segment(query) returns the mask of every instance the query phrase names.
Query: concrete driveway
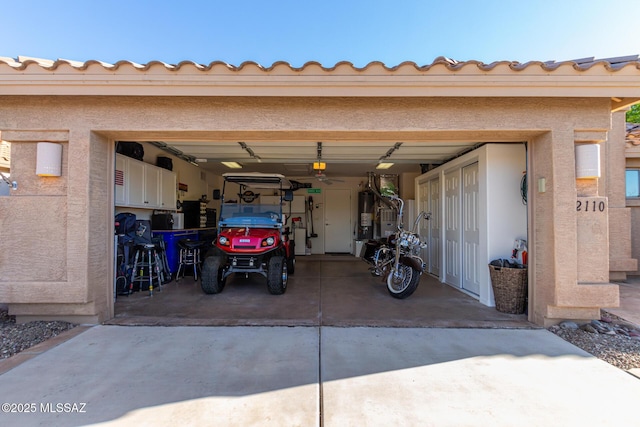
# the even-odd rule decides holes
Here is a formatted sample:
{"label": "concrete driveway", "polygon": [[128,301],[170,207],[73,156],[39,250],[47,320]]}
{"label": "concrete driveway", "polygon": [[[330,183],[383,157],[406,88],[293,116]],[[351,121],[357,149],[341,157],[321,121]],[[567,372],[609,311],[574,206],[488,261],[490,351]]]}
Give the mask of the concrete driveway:
{"label": "concrete driveway", "polygon": [[56,346],[38,354],[13,367],[1,361],[0,394],[3,405],[0,420],[1,426],[78,426],[82,425],[155,426],[197,425],[228,426],[488,426],[531,426],[640,425],[637,409],[640,380],[592,356],[543,329],[496,329],[341,327],[135,327],[104,325],[91,327]]}

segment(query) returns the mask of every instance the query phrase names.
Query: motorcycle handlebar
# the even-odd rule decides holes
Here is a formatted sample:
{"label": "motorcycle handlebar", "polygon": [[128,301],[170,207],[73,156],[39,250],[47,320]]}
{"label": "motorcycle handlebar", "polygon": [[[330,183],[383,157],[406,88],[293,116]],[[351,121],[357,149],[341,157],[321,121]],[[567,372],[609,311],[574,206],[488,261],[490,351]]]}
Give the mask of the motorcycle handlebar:
{"label": "motorcycle handlebar", "polygon": [[[403,216],[404,202],[402,198],[395,194],[393,194],[384,196],[392,200],[399,202],[398,219],[397,227],[402,230],[403,228],[402,220]],[[418,228],[419,221],[423,218],[429,221],[431,217],[431,213],[429,212],[422,211],[417,217],[413,225],[412,232],[416,232]]]}

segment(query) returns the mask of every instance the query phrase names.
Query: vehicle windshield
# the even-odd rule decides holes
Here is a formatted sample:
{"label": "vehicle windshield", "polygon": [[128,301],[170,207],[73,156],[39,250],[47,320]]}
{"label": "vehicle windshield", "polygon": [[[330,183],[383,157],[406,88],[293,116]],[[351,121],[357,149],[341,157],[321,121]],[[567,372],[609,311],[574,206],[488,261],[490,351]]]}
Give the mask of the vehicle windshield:
{"label": "vehicle windshield", "polygon": [[266,205],[260,204],[250,204],[224,203],[221,208],[219,223],[220,228],[227,227],[249,227],[272,228],[281,228],[283,225],[283,219],[280,206],[271,204]]}

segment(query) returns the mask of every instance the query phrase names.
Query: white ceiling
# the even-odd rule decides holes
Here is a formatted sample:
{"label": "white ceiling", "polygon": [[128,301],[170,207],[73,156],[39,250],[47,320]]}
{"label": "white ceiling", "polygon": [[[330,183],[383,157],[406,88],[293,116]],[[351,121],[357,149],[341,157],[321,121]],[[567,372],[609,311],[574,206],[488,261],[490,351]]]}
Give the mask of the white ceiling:
{"label": "white ceiling", "polygon": [[169,142],[154,142],[155,145],[166,145],[168,149],[175,148],[194,161],[202,168],[219,174],[231,171],[220,161],[234,161],[242,164],[244,172],[263,172],[280,173],[290,176],[301,176],[314,174],[312,163],[320,158],[327,165],[325,172],[328,176],[340,177],[365,176],[367,172],[375,171],[379,161],[395,163],[389,170],[376,170],[380,173],[398,174],[408,172],[420,173],[421,169],[420,164],[441,164],[450,159],[477,146],[478,142],[419,142],[413,141],[400,143],[385,141],[322,141],[319,150],[318,141],[249,141],[245,142],[231,141],[220,142],[200,141],[171,141]]}

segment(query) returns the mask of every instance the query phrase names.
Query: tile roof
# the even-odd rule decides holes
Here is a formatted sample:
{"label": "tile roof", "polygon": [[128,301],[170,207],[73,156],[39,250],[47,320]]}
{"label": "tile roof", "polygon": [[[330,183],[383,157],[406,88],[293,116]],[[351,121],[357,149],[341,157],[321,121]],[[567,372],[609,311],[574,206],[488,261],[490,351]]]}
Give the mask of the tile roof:
{"label": "tile roof", "polygon": [[568,61],[535,61],[523,63],[508,61],[498,61],[487,64],[479,61],[458,61],[440,56],[430,64],[422,66],[408,60],[390,68],[380,61],[374,61],[360,68],[345,60],[330,67],[311,61],[297,68],[281,60],[266,67],[249,60],[237,66],[217,60],[206,65],[188,61],[172,64],[156,61],[140,64],[129,61],[119,61],[114,64],[93,60],[82,62],[63,59],[52,60],[20,56],[16,58],[0,57],[0,95],[30,96],[48,95],[145,96],[185,96],[350,97],[549,97],[612,98],[612,111],[623,109],[640,100],[640,60],[638,55],[599,59],[585,58]]}
{"label": "tile roof", "polygon": [[53,71],[62,65],[68,65],[78,70],[86,70],[91,66],[97,64],[109,70],[115,70],[124,66],[130,66],[142,71],[146,71],[156,65],[160,65],[171,71],[176,71],[186,66],[191,66],[203,71],[208,71],[216,67],[220,66],[231,71],[240,71],[248,67],[254,67],[266,72],[271,71],[282,66],[287,67],[292,71],[303,71],[308,68],[317,67],[326,72],[330,72],[344,66],[349,67],[354,71],[366,71],[375,67],[381,67],[388,71],[395,71],[407,66],[421,72],[427,71],[434,67],[442,65],[451,71],[457,71],[467,67],[477,67],[480,71],[489,72],[500,66],[506,66],[514,71],[522,71],[534,67],[538,67],[545,71],[553,71],[564,66],[569,66],[578,71],[585,71],[597,66],[602,66],[609,71],[616,71],[628,66],[640,68],[639,54],[626,56],[598,59],[592,57],[563,61],[531,61],[523,63],[511,61],[498,61],[487,64],[477,60],[459,61],[442,56],[438,57],[430,64],[422,66],[410,61],[406,61],[392,67],[387,67],[383,62],[373,61],[360,68],[347,61],[338,62],[332,67],[325,67],[320,63],[313,61],[308,62],[300,67],[295,67],[284,61],[278,61],[267,67],[252,61],[246,61],[237,66],[220,61],[214,61],[206,65],[196,63],[192,61],[182,61],[176,64],[169,64],[159,61],[153,61],[143,64],[123,60],[112,64],[101,61],[91,60],[83,62],[64,59],[53,60],[21,56],[14,58],[0,56],[0,64],[5,64],[17,70],[23,70],[34,63],[44,69]]}

